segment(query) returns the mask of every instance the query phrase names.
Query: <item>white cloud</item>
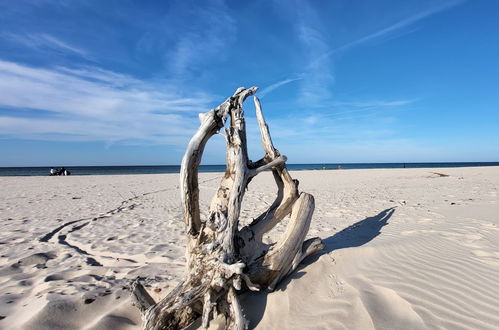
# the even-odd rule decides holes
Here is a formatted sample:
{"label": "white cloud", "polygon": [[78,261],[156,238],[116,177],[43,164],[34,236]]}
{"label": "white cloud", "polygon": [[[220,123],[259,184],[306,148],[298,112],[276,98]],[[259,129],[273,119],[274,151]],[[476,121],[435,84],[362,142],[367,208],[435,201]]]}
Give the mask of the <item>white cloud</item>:
{"label": "white cloud", "polygon": [[330,104],[330,105],[335,106],[340,106],[361,107],[384,107],[401,106],[410,104],[416,101],[417,100],[392,100],[388,101],[384,100],[371,100],[367,101],[335,101],[331,103]]}
{"label": "white cloud", "polygon": [[[291,8],[284,2],[276,0],[275,2],[279,7],[279,11],[287,15],[294,26],[305,55],[305,70],[299,74],[302,79],[298,99],[301,104],[311,109],[319,107],[323,108],[328,106],[335,105],[333,94],[334,72],[334,64],[332,56],[337,53],[347,51],[353,48],[372,41],[396,35],[396,33],[428,17],[460,4],[464,0],[455,0],[447,1],[402,19],[395,23],[370,33],[363,37],[352,41],[340,47],[332,49],[328,42],[327,36],[329,32],[322,25],[320,12],[316,10],[308,2],[298,2]],[[369,104],[364,107],[379,106],[385,106],[389,104]],[[287,82],[290,78],[283,81]]]}
{"label": "white cloud", "polygon": [[313,61],[329,48],[327,41],[322,31],[319,15],[313,8],[304,2],[296,7],[298,18],[296,23],[296,27],[298,34],[298,38],[302,45],[307,58],[307,62],[303,75],[303,79],[300,87],[299,100],[302,104],[311,107],[319,106],[332,97],[332,85],[334,81],[332,62],[327,57],[322,61]]}
{"label": "white cloud", "polygon": [[268,86],[264,88],[258,93],[260,98],[263,99],[265,95],[266,95],[271,92],[280,87],[288,84],[292,82],[298,81],[303,79],[302,77],[298,77],[296,78],[289,78],[279,81]]}
{"label": "white cloud", "polygon": [[[180,140],[185,142],[198,125],[196,114],[209,110],[209,104],[212,100],[205,93],[189,90],[189,95],[183,94],[167,82],[149,82],[136,79],[132,77],[96,68],[62,68],[46,69],[31,67],[21,64],[0,60],[0,108],[10,109],[9,114],[0,116],[0,135],[19,138],[56,139],[66,138],[73,140],[100,141],[140,141],[144,143],[163,143],[178,144]],[[43,110],[43,116],[32,116],[38,110]]]}
{"label": "white cloud", "polygon": [[397,32],[426,18],[455,6],[463,2],[463,0],[451,0],[453,1],[448,1],[441,4],[422,11],[411,16],[403,18],[395,23],[361,37],[335,49],[329,50],[318,57],[312,63],[319,63],[331,56],[338,53],[347,51],[355,47],[366,43],[393,35]]}
{"label": "white cloud", "polygon": [[40,34],[39,37],[42,40],[48,45],[51,45],[52,47],[67,51],[72,52],[79,55],[83,57],[87,57],[88,53],[84,50],[73,46],[56,38],[53,36],[46,34]]}
{"label": "white cloud", "polygon": [[87,59],[91,59],[90,54],[86,51],[82,49],[72,45],[53,36],[48,34],[43,33],[21,34],[4,33],[0,35],[5,39],[18,43],[19,43],[27,47],[38,49],[46,49],[60,51],[68,53],[74,54]]}
{"label": "white cloud", "polygon": [[167,66],[174,75],[181,77],[192,72],[212,61],[217,62],[225,60],[229,52],[230,47],[236,36],[236,23],[229,13],[229,11],[223,1],[207,2],[194,2],[180,1],[172,6],[169,15],[164,19],[168,24],[168,29],[175,31],[175,35],[169,37],[172,39],[167,42],[169,46],[165,57],[167,62]]}

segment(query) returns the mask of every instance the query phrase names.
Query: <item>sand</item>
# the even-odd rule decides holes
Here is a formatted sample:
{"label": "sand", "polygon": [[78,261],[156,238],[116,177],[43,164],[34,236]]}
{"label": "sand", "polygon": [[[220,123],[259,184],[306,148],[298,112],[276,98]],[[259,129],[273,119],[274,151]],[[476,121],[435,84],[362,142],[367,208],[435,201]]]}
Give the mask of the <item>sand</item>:
{"label": "sand", "polygon": [[[253,329],[499,329],[499,167],[472,168],[339,170],[335,171],[295,171],[291,175],[300,180],[300,189],[316,196],[316,207],[309,235],[322,237],[327,245],[324,252],[308,259],[293,275],[278,286],[275,292],[245,293],[241,299]],[[161,299],[184,275],[184,240],[178,186],[178,174],[147,175],[44,177],[0,177],[0,329],[140,329],[141,317],[130,301],[128,287],[133,278],[141,277],[154,298]],[[273,200],[276,189],[268,172],[252,181],[243,203],[242,219],[249,221],[267,208]],[[202,209],[205,215],[220,174],[203,172],[200,176]],[[278,240],[285,228],[285,222],[266,237],[267,242]]]}

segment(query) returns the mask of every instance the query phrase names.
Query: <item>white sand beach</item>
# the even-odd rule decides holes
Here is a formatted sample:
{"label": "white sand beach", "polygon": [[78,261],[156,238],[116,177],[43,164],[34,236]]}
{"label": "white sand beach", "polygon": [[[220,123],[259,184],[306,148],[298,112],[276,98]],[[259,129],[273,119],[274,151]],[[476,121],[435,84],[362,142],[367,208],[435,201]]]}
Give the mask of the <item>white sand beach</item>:
{"label": "white sand beach", "polygon": [[[290,173],[300,181],[300,190],[314,194],[316,205],[309,236],[319,236],[327,243],[324,252],[305,260],[304,264],[272,292],[246,293],[242,299],[245,312],[250,321],[250,328],[263,329],[499,329],[499,167],[464,168],[338,170],[324,171],[297,171]],[[140,276],[155,300],[165,296],[184,275],[185,245],[179,195],[178,174],[139,175],[44,177],[0,177],[0,329],[141,329],[141,315],[131,303],[129,284]],[[249,221],[265,210],[274,199],[276,188],[270,173],[264,173],[251,182],[243,203],[242,219]],[[209,202],[219,182],[220,173],[200,173],[201,210],[207,214]],[[287,223],[281,223],[266,240],[278,240]]]}

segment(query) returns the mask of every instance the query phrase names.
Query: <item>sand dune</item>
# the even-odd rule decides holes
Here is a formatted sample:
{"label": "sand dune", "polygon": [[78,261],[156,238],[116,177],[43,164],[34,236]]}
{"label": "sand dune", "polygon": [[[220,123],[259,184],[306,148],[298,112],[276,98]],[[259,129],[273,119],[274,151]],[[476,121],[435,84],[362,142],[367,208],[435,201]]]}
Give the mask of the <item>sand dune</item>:
{"label": "sand dune", "polygon": [[[263,329],[497,329],[499,324],[499,217],[499,167],[481,167],[477,168],[316,171],[299,171],[292,174],[301,181],[300,188],[316,196],[316,208],[309,235],[322,237],[326,244],[325,252],[311,258],[294,274],[279,285],[275,292],[249,293],[244,295],[243,303],[252,328]],[[2,227],[0,240],[0,329],[140,329],[140,315],[130,303],[128,285],[139,275],[155,299],[161,299],[184,275],[184,243],[178,187],[178,175],[128,175],[124,176],[49,177],[1,177],[0,219]],[[269,174],[265,173],[252,181],[243,203],[242,222],[248,222],[272,202],[276,189]],[[220,174],[204,173],[200,175],[202,209],[205,213]],[[284,222],[265,238],[268,242],[278,240],[285,228]]]}

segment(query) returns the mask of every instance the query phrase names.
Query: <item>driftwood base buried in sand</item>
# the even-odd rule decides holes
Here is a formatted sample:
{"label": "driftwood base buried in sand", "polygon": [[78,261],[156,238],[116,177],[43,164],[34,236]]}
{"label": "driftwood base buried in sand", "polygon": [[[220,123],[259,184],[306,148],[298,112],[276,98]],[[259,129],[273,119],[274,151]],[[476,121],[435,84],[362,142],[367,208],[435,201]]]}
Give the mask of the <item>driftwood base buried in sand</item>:
{"label": "driftwood base buried in sand", "polygon": [[[180,177],[180,186],[185,228],[188,240],[186,253],[188,274],[186,278],[161,301],[155,302],[139,281],[135,281],[132,290],[135,303],[143,314],[144,329],[178,329],[187,327],[200,317],[202,326],[207,328],[213,319],[223,319],[227,329],[247,329],[247,323],[238,300],[237,293],[246,290],[274,289],[279,282],[294,270],[304,258],[322,249],[324,245],[319,238],[305,239],[308,232],[314,208],[314,199],[312,195],[298,192],[298,181],[292,179],[285,165],[286,157],[274,148],[268,127],[264,119],[258,98],[254,98],[265,157],[255,162],[248,159],[246,136],[246,127],[243,109],[243,101],[257,91],[256,87],[239,89],[220,106],[199,116],[201,125],[190,141],[182,161]],[[226,130],[226,170],[211,203],[207,220],[200,218],[199,202],[198,169],[207,140],[222,129],[230,116],[230,122]],[[272,170],[278,189],[277,197],[269,209],[239,231],[238,227],[241,204],[248,184],[254,176],[265,170]],[[263,236],[288,215],[291,215],[283,239],[272,247],[262,242]]]}

